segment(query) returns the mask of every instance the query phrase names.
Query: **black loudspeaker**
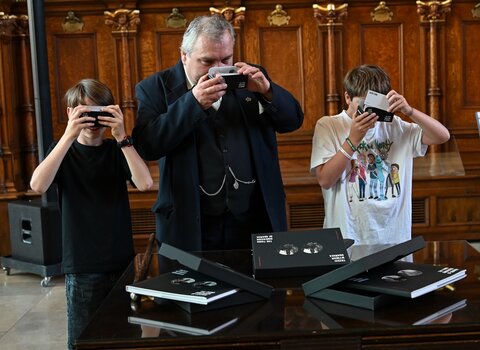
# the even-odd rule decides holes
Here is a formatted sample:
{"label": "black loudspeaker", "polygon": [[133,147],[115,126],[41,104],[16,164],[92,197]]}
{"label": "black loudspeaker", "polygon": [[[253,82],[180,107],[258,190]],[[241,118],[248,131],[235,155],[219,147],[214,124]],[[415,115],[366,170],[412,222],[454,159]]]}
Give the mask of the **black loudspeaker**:
{"label": "black loudspeaker", "polygon": [[16,201],[8,203],[11,248],[12,258],[23,261],[41,265],[51,265],[60,263],[62,258],[62,242],[61,219],[58,203],[54,202],[46,203],[39,201]]}

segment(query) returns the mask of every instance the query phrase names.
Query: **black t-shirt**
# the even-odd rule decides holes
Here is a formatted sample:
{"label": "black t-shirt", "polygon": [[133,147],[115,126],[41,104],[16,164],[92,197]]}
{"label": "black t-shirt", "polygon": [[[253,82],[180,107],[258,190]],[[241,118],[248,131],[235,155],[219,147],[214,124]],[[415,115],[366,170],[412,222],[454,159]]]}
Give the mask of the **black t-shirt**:
{"label": "black t-shirt", "polygon": [[[101,146],[86,146],[75,141],[68,151],[63,160],[55,178],[58,188],[59,202],[62,215],[62,225],[63,247],[62,268],[65,273],[96,273],[123,270],[134,256],[133,248],[130,211],[128,198],[127,183],[131,176],[126,160],[122,152],[118,149],[114,140],[106,139]],[[55,142],[49,149],[53,149]]]}

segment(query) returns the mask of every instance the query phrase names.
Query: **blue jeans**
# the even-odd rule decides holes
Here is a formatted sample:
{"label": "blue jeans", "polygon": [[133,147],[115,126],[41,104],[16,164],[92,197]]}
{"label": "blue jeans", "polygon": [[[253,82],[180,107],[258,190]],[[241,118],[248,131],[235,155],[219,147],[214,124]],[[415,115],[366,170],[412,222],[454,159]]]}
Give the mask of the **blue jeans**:
{"label": "blue jeans", "polygon": [[92,315],[98,308],[105,297],[110,291],[120,276],[121,272],[113,273],[96,273],[66,274],[65,276],[67,311],[68,341],[68,349],[73,349],[74,343],[90,320]]}

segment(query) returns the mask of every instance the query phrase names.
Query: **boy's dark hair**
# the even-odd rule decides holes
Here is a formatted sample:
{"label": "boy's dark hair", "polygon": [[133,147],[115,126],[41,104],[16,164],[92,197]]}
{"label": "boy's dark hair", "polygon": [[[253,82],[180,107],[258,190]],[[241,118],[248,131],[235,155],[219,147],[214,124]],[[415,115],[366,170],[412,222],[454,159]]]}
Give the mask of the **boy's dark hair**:
{"label": "boy's dark hair", "polygon": [[105,106],[114,104],[114,98],[112,93],[109,87],[101,82],[97,80],[93,79],[82,79],[75,85],[68,89],[64,97],[65,101],[67,107],[75,107],[80,104],[85,105],[87,104],[86,100],[88,99],[91,104],[101,106]]}
{"label": "boy's dark hair", "polygon": [[355,97],[365,97],[369,89],[385,95],[391,90],[391,82],[389,76],[383,69],[376,65],[361,65],[354,68],[348,72],[344,79],[344,88],[352,100]]}

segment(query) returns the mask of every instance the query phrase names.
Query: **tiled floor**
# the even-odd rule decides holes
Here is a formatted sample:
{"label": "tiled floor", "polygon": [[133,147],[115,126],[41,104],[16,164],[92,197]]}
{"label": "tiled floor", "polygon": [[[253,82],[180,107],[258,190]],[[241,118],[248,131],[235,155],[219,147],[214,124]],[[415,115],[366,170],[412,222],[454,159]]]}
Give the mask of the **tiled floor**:
{"label": "tiled floor", "polygon": [[[0,349],[5,350],[55,350],[66,349],[66,313],[64,276],[53,277],[50,282],[50,286],[46,287],[41,286],[42,277],[18,271],[12,270],[8,276],[0,270]],[[472,243],[480,252],[480,242]]]}
{"label": "tiled floor", "polygon": [[65,286],[63,276],[52,277],[47,287],[41,286],[42,276],[11,270],[8,276],[4,271],[0,271],[0,349],[5,350],[38,350],[66,350],[66,333],[67,329],[66,318]]}

